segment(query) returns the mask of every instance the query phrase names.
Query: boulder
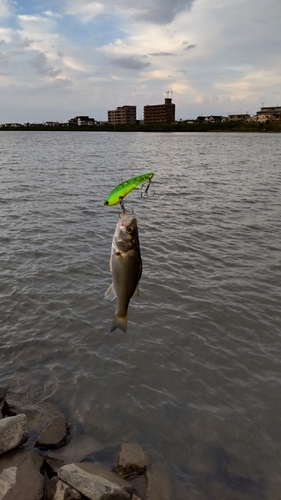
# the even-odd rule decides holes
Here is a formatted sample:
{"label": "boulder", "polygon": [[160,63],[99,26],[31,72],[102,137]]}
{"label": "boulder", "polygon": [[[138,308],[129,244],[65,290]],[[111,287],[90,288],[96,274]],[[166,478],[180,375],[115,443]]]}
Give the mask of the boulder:
{"label": "boulder", "polygon": [[82,500],[86,497],[83,496],[76,490],[56,477],[53,477],[47,485],[46,492],[46,500]]}
{"label": "boulder", "polygon": [[120,451],[118,457],[117,465],[114,470],[117,474],[123,477],[127,477],[131,475],[141,474],[144,473],[147,467],[147,462],[146,457],[141,447],[136,443],[122,443]]}
{"label": "boulder", "polygon": [[75,463],[64,466],[59,470],[58,477],[60,479],[74,488],[91,500],[132,500],[133,488],[127,481],[100,465],[95,463],[82,462],[84,463]]}
{"label": "boulder", "polygon": [[0,455],[17,447],[25,443],[28,439],[27,424],[27,420],[25,414],[19,414],[19,415],[11,417],[1,419],[0,424]]}
{"label": "boulder", "polygon": [[35,451],[29,451],[25,449],[17,449],[0,456],[0,496],[1,500],[43,500],[44,496],[44,478],[40,471],[42,470],[44,459]]}
{"label": "boulder", "polygon": [[48,402],[38,403],[34,403],[26,401],[21,394],[13,393],[8,393],[5,399],[5,403],[4,410],[7,415],[17,415],[23,413],[27,416],[27,426],[29,434],[28,446],[36,446],[44,448],[50,448],[59,446],[65,442],[68,429],[64,416],[57,406]]}

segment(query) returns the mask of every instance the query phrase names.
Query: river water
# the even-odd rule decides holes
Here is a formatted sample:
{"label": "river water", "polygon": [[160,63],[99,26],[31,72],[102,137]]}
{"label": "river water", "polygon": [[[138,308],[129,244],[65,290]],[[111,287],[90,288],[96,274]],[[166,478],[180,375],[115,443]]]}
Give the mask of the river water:
{"label": "river water", "polygon": [[[281,250],[281,134],[138,133],[14,132],[0,132],[1,213],[0,280],[1,335],[0,340],[1,382],[37,401],[51,401],[59,405],[72,427],[73,435],[92,435],[106,446],[116,446],[125,439],[140,442],[148,456],[151,468],[160,468],[172,482],[173,500],[206,499],[279,499],[281,489],[280,452],[281,430]],[[102,202],[116,184],[129,177],[151,171],[155,173],[150,198],[141,198],[139,189],[134,191],[125,199],[137,216],[143,263],[140,297],[130,301],[128,332],[109,331],[116,304],[104,300],[104,293],[110,284],[109,259],[112,239],[120,207],[105,207]]]}

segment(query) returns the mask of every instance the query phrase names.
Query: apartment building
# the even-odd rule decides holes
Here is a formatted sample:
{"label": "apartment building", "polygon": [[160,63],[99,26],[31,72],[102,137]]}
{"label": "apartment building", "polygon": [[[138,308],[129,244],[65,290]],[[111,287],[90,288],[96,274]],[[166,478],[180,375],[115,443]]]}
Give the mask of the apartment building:
{"label": "apartment building", "polygon": [[118,107],[114,110],[109,110],[108,113],[108,123],[112,125],[131,124],[135,124],[136,122],[136,106],[127,105],[123,105],[125,106]]}
{"label": "apartment building", "polygon": [[257,122],[277,121],[281,121],[281,106],[275,106],[273,107],[261,107],[260,111],[257,112],[255,117]]}
{"label": "apartment building", "polygon": [[175,122],[175,104],[173,103],[171,98],[165,98],[164,104],[154,105],[148,105],[144,106],[144,124],[155,123],[171,123]]}

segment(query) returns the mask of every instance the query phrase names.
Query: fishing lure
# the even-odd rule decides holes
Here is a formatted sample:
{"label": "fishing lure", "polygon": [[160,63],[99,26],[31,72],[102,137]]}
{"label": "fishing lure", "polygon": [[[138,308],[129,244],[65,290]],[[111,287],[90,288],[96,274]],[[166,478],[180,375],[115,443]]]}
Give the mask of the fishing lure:
{"label": "fishing lure", "polygon": [[130,192],[139,185],[148,182],[147,188],[145,190],[145,194],[147,194],[148,189],[152,179],[155,173],[146,173],[141,175],[134,177],[124,181],[114,188],[105,200],[103,205],[112,206],[122,202],[123,198]]}

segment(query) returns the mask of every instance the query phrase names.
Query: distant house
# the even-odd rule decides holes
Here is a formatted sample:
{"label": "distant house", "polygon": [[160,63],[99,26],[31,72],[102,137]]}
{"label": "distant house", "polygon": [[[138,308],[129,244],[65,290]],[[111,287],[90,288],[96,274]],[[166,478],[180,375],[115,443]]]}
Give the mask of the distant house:
{"label": "distant house", "polygon": [[132,105],[126,105],[118,107],[114,110],[109,110],[108,113],[108,123],[112,125],[131,124],[135,124],[136,122],[136,106]]}
{"label": "distant house", "polygon": [[88,126],[94,125],[95,121],[95,119],[94,118],[90,118],[89,116],[82,115],[80,116],[76,116],[75,118],[71,118],[68,122],[69,125],[77,126],[90,125]]}
{"label": "distant house", "polygon": [[53,127],[57,127],[61,125],[60,124],[59,122],[47,121],[46,123],[45,121],[45,126]]}
{"label": "distant house", "polygon": [[211,115],[207,116],[198,116],[196,120],[196,122],[203,123],[220,123],[227,120],[226,119],[226,118],[220,115]]}
{"label": "distant house", "polygon": [[5,123],[4,126],[6,128],[18,128],[22,126],[20,123]]}
{"label": "distant house", "polygon": [[230,114],[228,115],[228,119],[229,121],[238,122],[246,122],[250,120],[250,115],[246,113],[247,114]]}

